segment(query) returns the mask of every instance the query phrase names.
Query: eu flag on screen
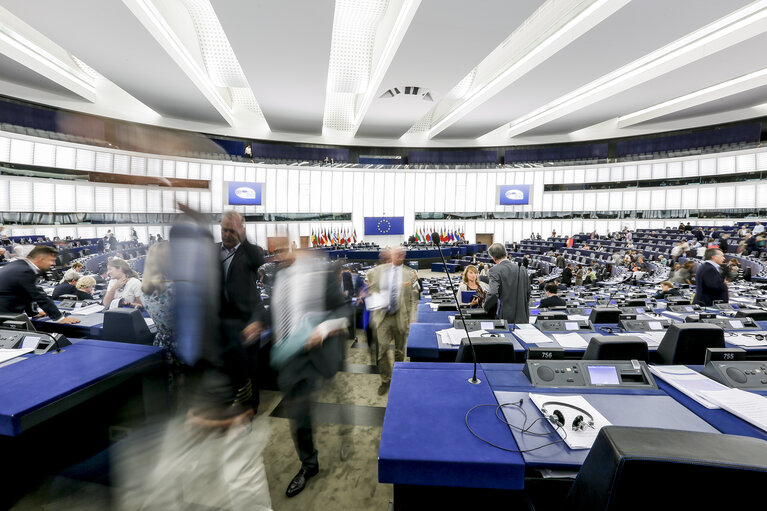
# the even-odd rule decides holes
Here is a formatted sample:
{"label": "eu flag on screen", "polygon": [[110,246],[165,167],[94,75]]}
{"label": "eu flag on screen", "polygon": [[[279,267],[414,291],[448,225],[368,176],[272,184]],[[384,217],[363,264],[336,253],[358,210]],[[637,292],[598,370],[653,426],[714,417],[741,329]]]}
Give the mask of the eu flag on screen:
{"label": "eu flag on screen", "polygon": [[365,235],[400,235],[404,234],[404,217],[364,217],[364,231]]}

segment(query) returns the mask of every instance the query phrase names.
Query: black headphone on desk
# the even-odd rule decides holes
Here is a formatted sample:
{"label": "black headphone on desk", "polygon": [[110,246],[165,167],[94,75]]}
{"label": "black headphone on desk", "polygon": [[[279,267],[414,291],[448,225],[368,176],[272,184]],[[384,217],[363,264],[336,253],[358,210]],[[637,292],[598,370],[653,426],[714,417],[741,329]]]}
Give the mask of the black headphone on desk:
{"label": "black headphone on desk", "polygon": [[[554,401],[549,401],[544,403],[541,407],[542,412],[552,424],[560,428],[564,428],[566,423],[564,415],[559,409],[554,409],[550,415],[547,409],[547,405],[555,405],[572,409],[581,413],[573,419],[571,426],[573,431],[583,431],[587,428],[594,429],[594,420],[592,415],[587,411],[574,405],[562,402]],[[583,414],[587,416],[588,420],[584,419]]]}

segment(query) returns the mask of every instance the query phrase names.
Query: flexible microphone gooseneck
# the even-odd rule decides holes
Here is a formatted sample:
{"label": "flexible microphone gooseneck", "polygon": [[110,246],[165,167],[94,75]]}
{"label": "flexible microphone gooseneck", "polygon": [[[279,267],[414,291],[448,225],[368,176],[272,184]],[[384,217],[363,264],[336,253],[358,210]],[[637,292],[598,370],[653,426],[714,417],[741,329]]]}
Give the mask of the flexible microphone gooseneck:
{"label": "flexible microphone gooseneck", "polygon": [[459,315],[462,321],[465,332],[471,349],[474,366],[473,367],[473,377],[467,380],[472,384],[478,384],[482,382],[477,377],[477,359],[474,347],[466,323],[466,319],[461,308],[460,302],[453,284],[452,279],[447,270],[445,259],[441,249],[440,242],[439,233],[435,232],[431,234],[431,241],[438,248],[443,265],[444,271],[448,278],[452,293],[455,299]]}

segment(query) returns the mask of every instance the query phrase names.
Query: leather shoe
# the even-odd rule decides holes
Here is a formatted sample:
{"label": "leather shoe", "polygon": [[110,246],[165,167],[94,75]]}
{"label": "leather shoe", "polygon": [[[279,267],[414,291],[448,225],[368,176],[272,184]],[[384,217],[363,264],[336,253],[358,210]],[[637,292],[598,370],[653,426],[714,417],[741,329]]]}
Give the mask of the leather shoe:
{"label": "leather shoe", "polygon": [[305,487],[308,480],[309,479],[318,473],[318,468],[312,471],[308,471],[303,468],[301,468],[291,481],[286,491],[286,495],[289,497],[293,497],[302,491]]}
{"label": "leather shoe", "polygon": [[385,383],[381,383],[378,389],[378,395],[381,396],[385,395],[389,390],[390,384],[391,383],[387,382]]}

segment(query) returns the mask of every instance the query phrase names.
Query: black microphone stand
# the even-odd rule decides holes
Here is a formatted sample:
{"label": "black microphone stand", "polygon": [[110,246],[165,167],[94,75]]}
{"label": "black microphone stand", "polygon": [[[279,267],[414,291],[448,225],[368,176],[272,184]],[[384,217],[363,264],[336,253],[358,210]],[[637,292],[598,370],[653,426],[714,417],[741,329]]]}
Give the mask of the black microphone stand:
{"label": "black microphone stand", "polygon": [[472,352],[473,364],[473,376],[469,379],[467,381],[472,384],[478,384],[482,382],[477,377],[477,359],[474,347],[466,323],[466,319],[460,305],[460,300],[454,287],[451,276],[447,270],[445,259],[440,246],[439,234],[435,232],[431,236],[432,242],[437,246],[443,265],[443,269],[448,278],[448,282],[451,288],[452,293],[456,302],[457,309],[463,325]]}

